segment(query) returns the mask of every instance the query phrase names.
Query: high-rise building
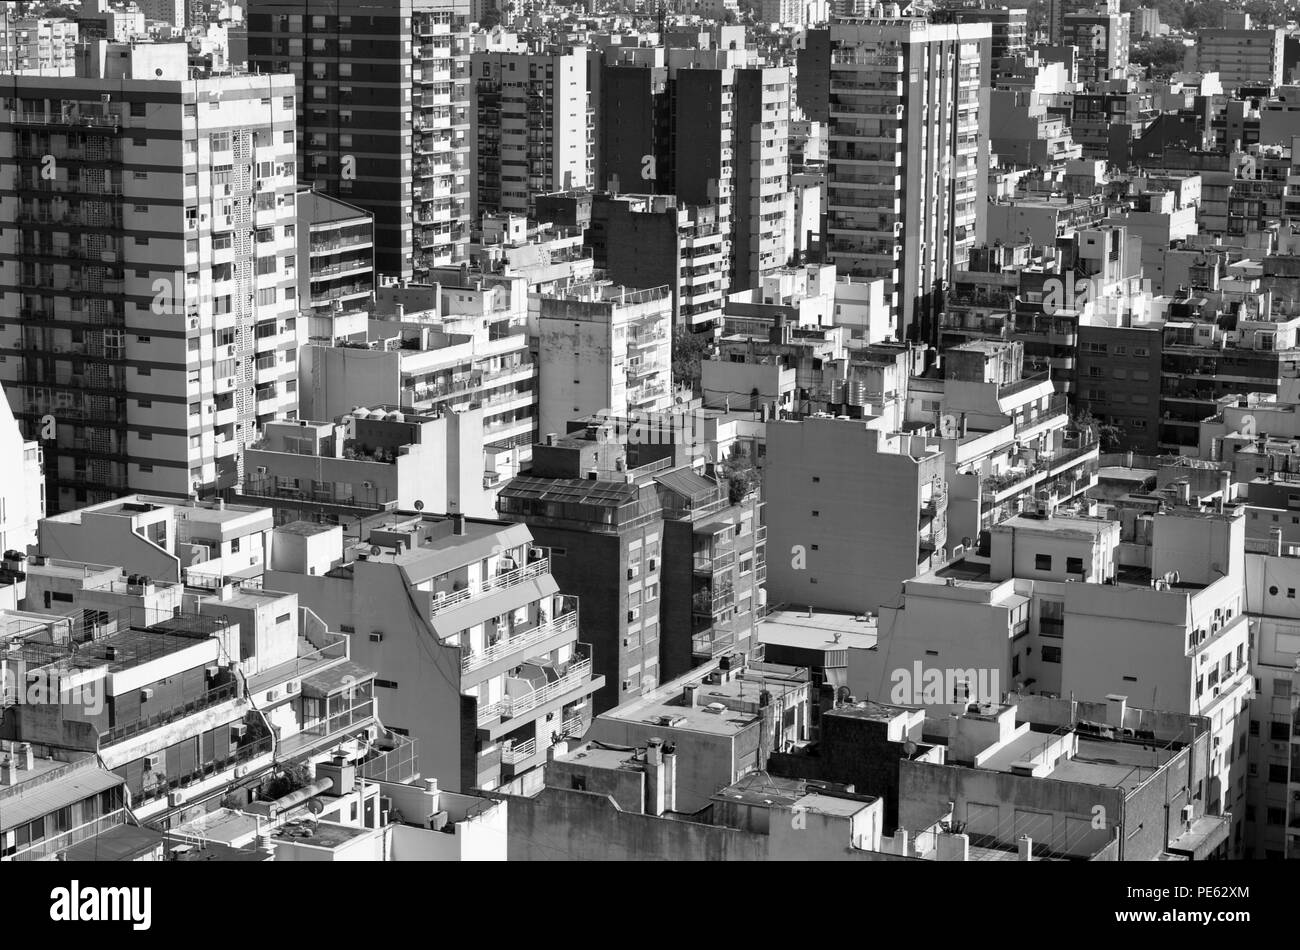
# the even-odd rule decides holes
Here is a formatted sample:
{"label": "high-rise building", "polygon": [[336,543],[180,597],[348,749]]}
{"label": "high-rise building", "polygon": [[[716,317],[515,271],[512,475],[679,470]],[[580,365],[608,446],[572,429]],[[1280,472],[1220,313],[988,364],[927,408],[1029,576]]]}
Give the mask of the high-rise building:
{"label": "high-rise building", "polygon": [[443,0],[399,0],[381,5],[371,0],[344,0],[319,15],[290,0],[255,0],[248,13],[249,64],[264,73],[293,73],[298,86],[299,177],[325,193],[339,197],[375,214],[376,269],[383,274],[422,279],[428,269],[463,257],[469,227],[467,155],[468,38],[450,3]]}
{"label": "high-rise building", "polygon": [[7,403],[0,398],[0,469],[6,473],[0,484],[0,551],[14,550],[25,554],[28,545],[35,542],[38,522],[45,515],[45,506],[41,448],[38,442],[24,440]]}
{"label": "high-rise building", "polygon": [[607,65],[602,75],[601,129],[603,181],[596,184],[614,190],[674,194],[686,205],[717,205],[719,224],[727,238],[724,246],[731,290],[742,290],[756,286],[762,276],[787,264],[783,225],[790,210],[788,143],[790,103],[790,70],[785,67],[749,67],[744,51],[667,49],[667,65]]}
{"label": "high-rise building", "polygon": [[1234,90],[1243,86],[1279,86],[1283,79],[1285,30],[1279,27],[1253,28],[1248,15],[1243,15],[1236,25],[1198,30],[1195,50],[1195,62],[1197,69],[1203,72],[1217,72],[1225,89]]}
{"label": "high-rise building", "polygon": [[1063,19],[1062,44],[1076,48],[1077,79],[1081,83],[1097,83],[1116,78],[1122,78],[1129,64],[1130,14],[1096,11],[1067,14]]}
{"label": "high-rise building", "polygon": [[472,218],[477,221],[484,215],[507,212],[532,213],[535,196],[559,190],[588,188],[592,183],[594,152],[593,126],[594,115],[589,102],[587,78],[587,54],[584,47],[476,51],[472,57],[474,107],[470,115],[477,167],[473,169]]}
{"label": "high-rise building", "polygon": [[657,412],[668,408],[672,396],[671,365],[672,297],[668,286],[639,290],[609,284],[587,284],[558,295],[542,298],[539,331],[539,417],[541,434],[564,432],[568,420],[603,412]]}
{"label": "high-rise building", "polygon": [[48,504],[58,511],[136,490],[179,497],[235,483],[242,446],[256,439],[262,422],[295,414],[297,328],[293,88],[289,78],[276,76],[190,77],[185,43],[135,46],[100,45],[79,77],[17,77],[10,88],[14,109],[0,118],[0,167],[3,219],[15,223],[0,238],[0,290],[9,319],[0,330],[0,378],[27,437],[44,442]]}
{"label": "high-rise building", "polygon": [[77,44],[79,37],[79,25],[76,20],[59,17],[22,17],[10,19],[8,9],[0,12],[0,72],[37,74],[45,76],[74,75]]}
{"label": "high-rise building", "polygon": [[951,272],[968,260],[986,200],[987,81],[991,27],[986,23],[938,24],[919,18],[888,19],[876,17],[835,22],[829,29],[829,91],[830,145],[826,231],[828,259],[851,276],[885,276],[901,338],[928,340]]}

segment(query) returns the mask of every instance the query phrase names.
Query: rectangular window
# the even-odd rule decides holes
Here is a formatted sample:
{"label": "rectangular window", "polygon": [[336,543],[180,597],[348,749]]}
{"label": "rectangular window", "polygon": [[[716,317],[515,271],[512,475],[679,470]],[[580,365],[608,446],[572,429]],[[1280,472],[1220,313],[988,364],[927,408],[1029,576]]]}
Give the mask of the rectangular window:
{"label": "rectangular window", "polygon": [[1052,646],[1043,646],[1041,651],[1043,661],[1049,663],[1053,663],[1057,664],[1061,663],[1062,652],[1061,648]]}
{"label": "rectangular window", "polygon": [[1052,571],[1052,556],[1049,554],[1035,554],[1035,569],[1039,571]]}

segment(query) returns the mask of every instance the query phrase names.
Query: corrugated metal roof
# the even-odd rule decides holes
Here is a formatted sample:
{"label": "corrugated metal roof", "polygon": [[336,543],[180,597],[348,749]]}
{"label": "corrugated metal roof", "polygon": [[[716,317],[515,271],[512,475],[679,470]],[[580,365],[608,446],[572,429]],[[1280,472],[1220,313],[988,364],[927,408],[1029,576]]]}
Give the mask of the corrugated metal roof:
{"label": "corrugated metal roof", "polygon": [[501,489],[500,497],[516,497],[555,502],[617,507],[635,500],[639,495],[639,488],[632,484],[585,479],[557,479],[528,476],[517,476]]}
{"label": "corrugated metal roof", "polygon": [[700,475],[689,468],[683,468],[655,476],[658,483],[680,494],[689,499],[694,500],[704,497],[711,499],[718,495],[718,484],[709,479]]}
{"label": "corrugated metal roof", "polygon": [[374,673],[350,661],[346,660],[334,666],[305,678],[302,682],[302,692],[307,695],[318,696],[325,696],[342,691],[363,681],[374,677]]}
{"label": "corrugated metal roof", "polygon": [[30,790],[5,800],[0,808],[0,829],[6,830],[23,825],[98,793],[124,784],[125,780],[116,774],[97,768],[91,768],[36,785]]}

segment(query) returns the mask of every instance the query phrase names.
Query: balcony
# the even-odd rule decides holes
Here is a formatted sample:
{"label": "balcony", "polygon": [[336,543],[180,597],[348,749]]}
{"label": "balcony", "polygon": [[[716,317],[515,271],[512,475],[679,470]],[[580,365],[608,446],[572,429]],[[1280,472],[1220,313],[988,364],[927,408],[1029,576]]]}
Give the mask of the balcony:
{"label": "balcony", "polygon": [[577,628],[578,614],[576,610],[571,610],[524,633],[511,638],[503,638],[482,652],[464,654],[461,662],[462,672],[472,672],[503,658],[514,655],[554,636]]}
{"label": "balcony", "polygon": [[146,718],[116,726],[101,734],[101,748],[115,744],[125,739],[181,719],[194,713],[236,698],[239,692],[234,682],[207,692],[189,703],[180,704]]}
{"label": "balcony", "polygon": [[436,593],[430,605],[430,617],[452,608],[462,606],[476,597],[489,593],[510,588],[531,579],[549,573],[549,558],[543,558],[532,563],[497,576],[483,583],[449,593]]}
{"label": "balcony", "polygon": [[495,721],[504,721],[522,716],[548,702],[559,698],[590,683],[595,688],[596,684],[591,681],[591,661],[589,656],[568,663],[565,673],[558,679],[540,688],[525,692],[518,696],[508,696],[498,702],[479,710],[478,722],[480,727],[491,725]]}

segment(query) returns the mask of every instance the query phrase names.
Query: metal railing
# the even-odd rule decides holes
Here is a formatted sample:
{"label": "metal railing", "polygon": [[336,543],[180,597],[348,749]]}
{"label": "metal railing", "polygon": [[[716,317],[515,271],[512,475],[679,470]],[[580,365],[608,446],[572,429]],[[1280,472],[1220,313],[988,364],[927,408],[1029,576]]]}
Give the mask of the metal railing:
{"label": "metal railing", "polygon": [[462,672],[470,672],[524,649],[555,635],[569,630],[576,629],[578,620],[578,612],[573,609],[520,635],[510,638],[504,638],[480,653],[470,653],[462,657]]}
{"label": "metal railing", "polygon": [[591,658],[583,658],[570,664],[565,674],[559,679],[539,689],[529,692],[518,698],[509,696],[498,702],[490,705],[479,712],[479,723],[482,724],[498,718],[507,719],[522,715],[549,701],[572,691],[590,679],[591,665]]}
{"label": "metal railing", "polygon": [[184,704],[179,704],[143,719],[113,727],[101,734],[101,748],[119,742],[124,739],[180,719],[199,711],[238,697],[237,683],[231,683],[208,691],[196,699]]}
{"label": "metal railing", "polygon": [[530,564],[499,575],[479,584],[441,596],[435,594],[430,606],[430,616],[435,615],[450,608],[460,606],[479,596],[496,591],[508,589],[535,577],[549,573],[549,558],[544,558]]}

